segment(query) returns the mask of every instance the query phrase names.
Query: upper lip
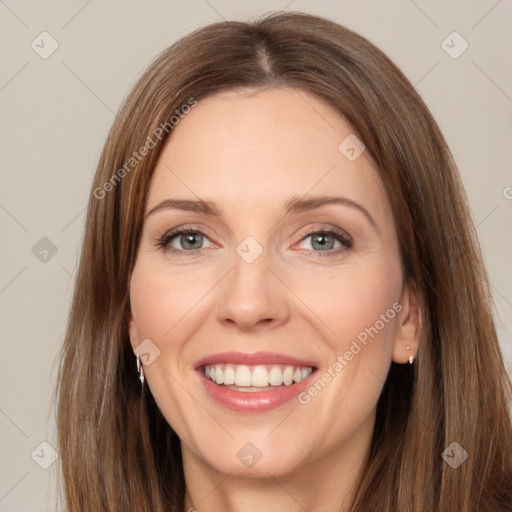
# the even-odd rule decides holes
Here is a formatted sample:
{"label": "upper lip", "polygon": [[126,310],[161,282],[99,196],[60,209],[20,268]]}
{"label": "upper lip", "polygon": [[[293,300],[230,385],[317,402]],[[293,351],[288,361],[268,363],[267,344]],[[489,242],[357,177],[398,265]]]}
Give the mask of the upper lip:
{"label": "upper lip", "polygon": [[238,365],[255,365],[284,364],[294,366],[317,368],[312,361],[298,359],[294,357],[283,354],[271,352],[258,352],[252,353],[230,352],[225,352],[210,355],[199,360],[196,364],[196,369],[206,365],[219,364],[224,363]]}

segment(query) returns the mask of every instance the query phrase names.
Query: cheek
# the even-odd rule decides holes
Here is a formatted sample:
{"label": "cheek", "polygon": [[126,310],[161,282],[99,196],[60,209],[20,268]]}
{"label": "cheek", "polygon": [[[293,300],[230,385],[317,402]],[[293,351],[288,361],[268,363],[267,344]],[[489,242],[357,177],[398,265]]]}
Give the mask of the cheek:
{"label": "cheek", "polygon": [[311,310],[315,312],[326,328],[324,332],[331,341],[333,348],[341,348],[360,333],[377,324],[377,330],[383,334],[389,334],[397,311],[392,306],[400,299],[402,278],[400,266],[391,262],[386,265],[367,267],[361,269],[349,268],[334,272],[329,275],[312,275],[296,284],[295,288]]}
{"label": "cheek", "polygon": [[180,382],[184,363],[182,355],[186,337],[183,333],[194,307],[202,295],[198,286],[187,286],[188,279],[175,273],[171,277],[161,265],[157,267],[152,263],[141,259],[135,267],[130,284],[130,297],[132,317],[130,328],[131,343],[134,348],[140,344],[155,355],[150,364],[144,367],[145,378],[157,401],[159,396],[174,397],[176,393],[174,375]]}
{"label": "cheek", "polygon": [[364,421],[371,416],[383,387],[391,362],[393,342],[397,316],[402,307],[399,302],[401,287],[401,271],[399,266],[375,266],[373,271],[367,269],[363,272],[347,272],[325,281],[321,294],[316,287],[310,295],[310,305],[328,328],[325,332],[324,339],[329,348],[330,356],[316,378],[299,398],[311,417],[318,418],[311,430],[327,446],[334,438],[324,436],[321,425],[330,424],[336,436],[345,436],[357,430]]}
{"label": "cheek", "polygon": [[296,283],[297,294],[301,296],[316,316],[315,324],[325,340],[329,354],[325,364],[332,374],[344,376],[336,379],[337,386],[342,384],[343,389],[352,389],[355,395],[365,392],[365,388],[373,381],[375,389],[366,389],[368,393],[374,394],[379,392],[379,386],[384,383],[391,360],[397,315],[402,307],[399,303],[402,285],[402,273],[398,258],[384,257],[375,255],[370,264],[352,265],[337,269],[328,276],[309,274],[307,278]]}
{"label": "cheek", "polygon": [[139,265],[135,267],[130,285],[130,298],[132,311],[136,326],[139,339],[149,338],[157,344],[162,343],[164,339],[177,338],[171,333],[179,323],[198,303],[208,288],[208,282],[193,277],[193,273],[183,272],[170,272],[161,265],[154,265],[141,261]]}
{"label": "cheek", "polygon": [[134,347],[148,338],[157,348],[158,356],[152,360],[151,364],[144,367],[144,372],[147,384],[161,411],[169,424],[178,432],[181,439],[187,439],[194,430],[190,417],[190,398],[183,385],[183,372],[186,365],[182,360],[183,348],[187,338],[185,331],[189,328],[187,320],[192,315],[191,311],[204,294],[199,283],[195,281],[192,287],[186,272],[169,274],[163,266],[153,264],[141,258],[134,269],[130,285],[130,298],[133,321],[130,330],[131,340]]}
{"label": "cheek", "polygon": [[[335,331],[339,333],[336,337],[336,343],[341,349],[349,342],[357,340],[367,347],[376,349],[380,348],[384,349],[384,345],[388,345],[392,337],[397,306],[393,307],[400,295],[398,281],[390,284],[386,278],[376,279],[355,279],[353,284],[345,282],[347,289],[339,293],[337,302],[339,315],[332,312]],[[364,344],[371,339],[379,339],[379,344]]]}

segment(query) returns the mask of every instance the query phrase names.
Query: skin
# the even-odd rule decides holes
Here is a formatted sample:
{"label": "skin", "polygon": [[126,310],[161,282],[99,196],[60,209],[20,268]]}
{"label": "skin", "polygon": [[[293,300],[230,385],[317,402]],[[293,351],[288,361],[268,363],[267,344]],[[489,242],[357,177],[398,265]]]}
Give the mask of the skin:
{"label": "skin", "polygon": [[[348,122],[312,94],[287,88],[221,92],[204,99],[175,127],[156,165],[148,194],[146,213],[167,198],[204,199],[214,201],[223,214],[218,219],[199,212],[162,208],[146,216],[130,287],[131,311],[129,330],[133,350],[147,338],[161,351],[151,364],[144,367],[146,381],[162,413],[181,439],[188,494],[185,511],[193,506],[199,511],[315,511],[348,510],[355,480],[369,448],[375,418],[376,404],[392,360],[404,364],[416,353],[421,330],[417,298],[411,286],[403,280],[396,230],[391,208],[374,162],[365,151],[352,162],[337,147],[352,131]],[[194,368],[199,358],[225,351],[253,352],[270,351],[314,361],[320,375],[329,369],[364,329],[374,325],[397,302],[402,307],[326,386],[304,406],[295,399],[269,412],[242,414],[224,409],[207,395]],[[375,227],[359,209],[345,205],[325,205],[313,210],[282,215],[283,206],[292,196],[307,197],[327,195],[343,196],[363,206],[375,221]],[[205,235],[195,241],[196,253],[178,256],[157,245],[159,238],[178,226],[191,227]],[[353,247],[344,249],[335,238],[327,237],[327,247],[318,245],[304,230],[321,231],[334,226],[351,235]],[[247,236],[253,236],[264,252],[249,264],[235,250]],[[261,459],[250,468],[241,463],[236,453],[250,441],[261,453]],[[185,251],[186,240],[178,235],[169,243],[176,251]]]}

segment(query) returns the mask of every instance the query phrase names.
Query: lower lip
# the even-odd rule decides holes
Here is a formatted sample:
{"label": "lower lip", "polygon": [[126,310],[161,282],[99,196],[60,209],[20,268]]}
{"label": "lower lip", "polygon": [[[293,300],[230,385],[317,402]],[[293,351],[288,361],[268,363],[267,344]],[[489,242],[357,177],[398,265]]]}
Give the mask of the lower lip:
{"label": "lower lip", "polygon": [[281,406],[290,401],[305,389],[308,385],[308,381],[315,372],[300,382],[287,386],[276,387],[275,390],[248,392],[237,391],[218,385],[207,379],[200,370],[199,375],[206,391],[218,404],[230,410],[242,413],[260,413],[268,411]]}

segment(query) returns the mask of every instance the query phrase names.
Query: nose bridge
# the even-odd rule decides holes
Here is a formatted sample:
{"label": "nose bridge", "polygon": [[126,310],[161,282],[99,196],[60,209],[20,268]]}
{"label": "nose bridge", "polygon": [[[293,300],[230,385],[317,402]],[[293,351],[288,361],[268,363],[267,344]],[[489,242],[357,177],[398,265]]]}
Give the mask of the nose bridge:
{"label": "nose bridge", "polygon": [[286,290],[269,268],[272,258],[268,250],[261,245],[252,237],[246,237],[237,247],[232,261],[233,265],[232,270],[226,278],[218,305],[218,316],[220,321],[234,323],[247,330],[262,321],[277,323],[284,321],[287,316],[289,305],[286,296]]}

